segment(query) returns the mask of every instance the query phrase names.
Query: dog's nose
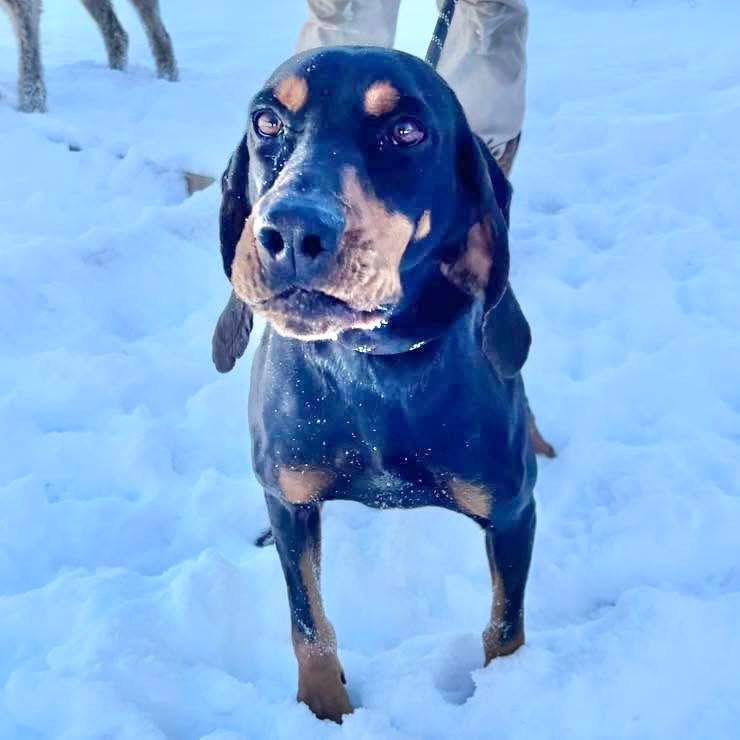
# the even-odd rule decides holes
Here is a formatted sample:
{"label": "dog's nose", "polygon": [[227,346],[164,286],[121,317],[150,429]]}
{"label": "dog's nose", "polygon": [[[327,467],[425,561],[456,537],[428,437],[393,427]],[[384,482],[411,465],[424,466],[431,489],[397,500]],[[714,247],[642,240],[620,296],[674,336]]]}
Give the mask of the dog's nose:
{"label": "dog's nose", "polygon": [[338,206],[313,200],[293,198],[282,198],[260,215],[256,236],[263,263],[267,269],[276,269],[286,277],[294,276],[298,283],[307,282],[320,275],[328,260],[336,253],[345,224],[344,216]]}

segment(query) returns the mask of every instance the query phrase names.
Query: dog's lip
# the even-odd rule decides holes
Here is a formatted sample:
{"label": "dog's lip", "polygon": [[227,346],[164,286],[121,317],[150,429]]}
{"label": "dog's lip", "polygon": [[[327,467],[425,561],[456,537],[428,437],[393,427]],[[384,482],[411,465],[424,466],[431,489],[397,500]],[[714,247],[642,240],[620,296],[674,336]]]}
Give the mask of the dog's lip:
{"label": "dog's lip", "polygon": [[390,309],[386,306],[378,306],[374,309],[369,311],[356,308],[345,301],[319,289],[308,289],[295,286],[291,287],[260,302],[255,305],[256,309],[268,309],[277,304],[287,302],[293,299],[306,298],[316,301],[318,310],[340,310],[346,312],[366,315],[371,314],[386,314]]}
{"label": "dog's lip", "polygon": [[296,286],[292,286],[258,303],[257,306],[268,306],[272,303],[288,300],[295,297],[304,296],[313,296],[320,300],[325,300],[330,303],[343,306],[351,309],[351,307],[345,302],[320,290],[312,289],[307,289]]}

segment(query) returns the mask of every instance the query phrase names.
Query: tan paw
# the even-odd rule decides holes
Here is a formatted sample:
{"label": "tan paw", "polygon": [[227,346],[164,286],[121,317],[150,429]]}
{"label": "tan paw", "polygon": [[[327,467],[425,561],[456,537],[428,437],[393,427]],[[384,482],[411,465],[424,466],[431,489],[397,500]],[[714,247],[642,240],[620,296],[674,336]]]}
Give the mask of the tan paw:
{"label": "tan paw", "polygon": [[485,660],[484,666],[488,664],[497,657],[504,657],[512,654],[525,643],[524,631],[507,641],[500,640],[500,629],[489,625],[483,632],[483,641]]}
{"label": "tan paw", "polygon": [[338,723],[342,723],[342,717],[354,711],[344,684],[344,675],[336,654],[331,652],[317,652],[300,656],[299,663],[299,674],[298,701],[305,703],[319,719],[329,719]]}

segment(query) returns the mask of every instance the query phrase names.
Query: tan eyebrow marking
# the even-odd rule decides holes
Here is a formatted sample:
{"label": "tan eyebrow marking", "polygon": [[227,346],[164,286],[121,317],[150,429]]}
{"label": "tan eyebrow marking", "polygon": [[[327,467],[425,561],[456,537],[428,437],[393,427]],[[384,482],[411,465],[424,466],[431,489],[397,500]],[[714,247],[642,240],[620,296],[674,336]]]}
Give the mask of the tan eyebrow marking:
{"label": "tan eyebrow marking", "polygon": [[414,241],[418,241],[427,237],[431,230],[431,212],[428,208],[422,214],[419,220],[413,237]]}
{"label": "tan eyebrow marking", "polygon": [[305,104],[308,97],[308,86],[305,79],[295,75],[291,75],[280,82],[275,91],[275,96],[280,103],[287,109],[293,113],[297,113]]}
{"label": "tan eyebrow marking", "polygon": [[379,81],[372,84],[365,93],[364,100],[364,110],[369,115],[377,117],[388,113],[394,110],[400,99],[400,94],[396,88],[388,81]]}

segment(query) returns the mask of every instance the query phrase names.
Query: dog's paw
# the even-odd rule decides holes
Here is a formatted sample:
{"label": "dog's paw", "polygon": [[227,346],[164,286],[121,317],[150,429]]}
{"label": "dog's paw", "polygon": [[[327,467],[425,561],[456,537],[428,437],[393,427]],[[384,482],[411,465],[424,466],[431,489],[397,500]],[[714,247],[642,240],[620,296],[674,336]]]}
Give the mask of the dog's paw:
{"label": "dog's paw", "polygon": [[229,301],[219,317],[212,339],[212,358],[217,370],[222,373],[229,372],[247,348],[253,323],[252,310],[232,291]]}
{"label": "dog's paw", "polygon": [[338,723],[342,723],[342,716],[353,713],[353,707],[350,701],[345,685],[344,673],[336,655],[328,652],[304,656],[299,662],[299,685],[297,699],[308,706],[318,719],[328,719]]}
{"label": "dog's paw", "polygon": [[517,651],[525,642],[525,638],[523,629],[521,629],[508,639],[502,639],[501,634],[501,626],[489,624],[483,632],[483,641],[485,664],[486,666],[496,658],[508,656]]}

